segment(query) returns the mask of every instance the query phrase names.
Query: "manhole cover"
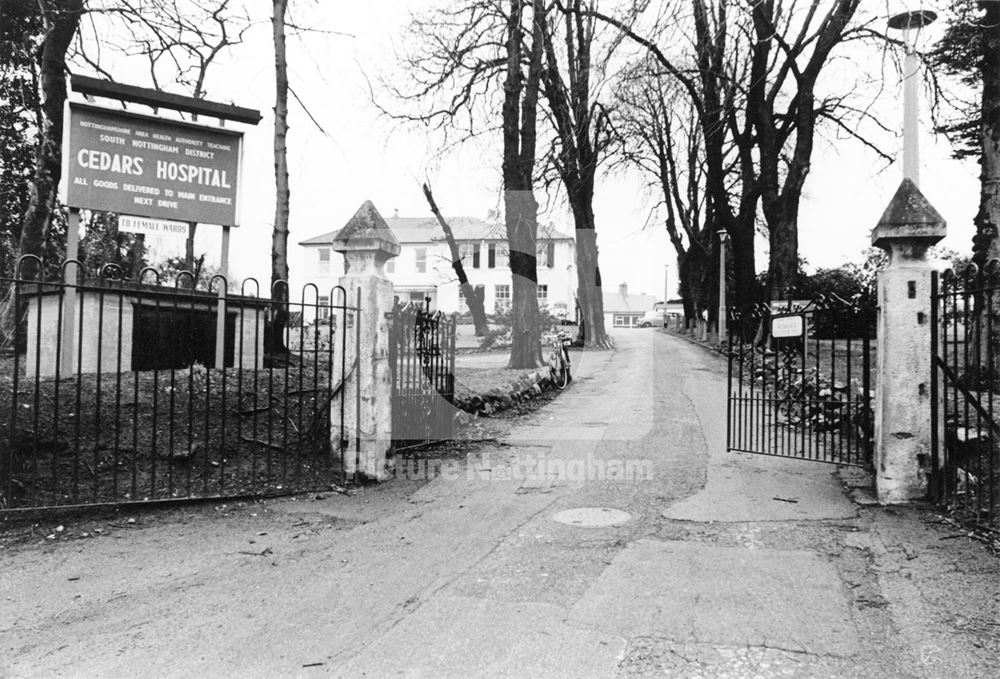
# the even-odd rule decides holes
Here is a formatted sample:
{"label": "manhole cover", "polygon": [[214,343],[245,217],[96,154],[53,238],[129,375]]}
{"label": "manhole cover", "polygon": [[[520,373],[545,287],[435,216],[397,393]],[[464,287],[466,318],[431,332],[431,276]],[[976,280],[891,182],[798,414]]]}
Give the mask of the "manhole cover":
{"label": "manhole cover", "polygon": [[630,514],[622,510],[600,507],[580,507],[557,512],[552,518],[556,521],[564,524],[583,527],[603,527],[619,525],[627,522],[632,518]]}

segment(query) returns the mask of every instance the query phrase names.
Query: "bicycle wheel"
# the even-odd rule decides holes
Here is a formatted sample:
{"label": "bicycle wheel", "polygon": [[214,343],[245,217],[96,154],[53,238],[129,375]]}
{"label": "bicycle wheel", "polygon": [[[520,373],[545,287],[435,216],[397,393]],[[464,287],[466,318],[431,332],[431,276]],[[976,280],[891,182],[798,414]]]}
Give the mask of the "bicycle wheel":
{"label": "bicycle wheel", "polygon": [[569,382],[569,369],[565,361],[559,356],[556,361],[557,365],[553,367],[552,372],[553,381],[556,387],[563,390]]}

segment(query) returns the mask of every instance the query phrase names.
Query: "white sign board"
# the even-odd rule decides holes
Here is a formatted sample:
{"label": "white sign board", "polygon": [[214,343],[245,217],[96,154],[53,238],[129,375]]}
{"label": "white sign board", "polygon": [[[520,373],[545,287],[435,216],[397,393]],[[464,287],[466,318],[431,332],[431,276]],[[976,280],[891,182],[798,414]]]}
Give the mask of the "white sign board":
{"label": "white sign board", "polygon": [[771,323],[771,333],[773,338],[779,338],[798,337],[804,335],[804,318],[802,314],[794,315],[773,317]]}
{"label": "white sign board", "polygon": [[118,221],[118,231],[152,235],[169,235],[187,238],[189,228],[188,223],[126,215],[120,215]]}

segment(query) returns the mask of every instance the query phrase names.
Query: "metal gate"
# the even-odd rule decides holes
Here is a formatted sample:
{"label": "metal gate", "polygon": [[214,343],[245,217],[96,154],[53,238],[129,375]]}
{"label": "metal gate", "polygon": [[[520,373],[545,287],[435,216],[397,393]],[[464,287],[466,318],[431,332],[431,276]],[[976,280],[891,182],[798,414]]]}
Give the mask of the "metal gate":
{"label": "metal gate", "polygon": [[850,303],[834,296],[822,296],[805,303],[782,303],[780,309],[759,304],[748,316],[731,309],[729,323],[727,426],[727,450],[763,454],[848,465],[868,466],[873,448],[873,396],[871,380],[871,356],[876,312],[870,305]]}
{"label": "metal gate", "polygon": [[1000,429],[999,422],[1000,375],[997,366],[1000,340],[1000,321],[994,311],[1000,301],[1000,263],[994,260],[981,272],[974,264],[959,274],[949,271],[940,276],[933,272],[931,321],[932,333],[931,428],[931,496],[961,519],[969,523],[988,525],[995,530],[1000,527]]}
{"label": "metal gate", "polygon": [[389,356],[392,373],[392,428],[393,450],[397,451],[452,438],[455,430],[454,391],[456,317],[429,311],[429,298],[425,306],[417,305],[396,306],[391,314],[392,325],[390,335]]}

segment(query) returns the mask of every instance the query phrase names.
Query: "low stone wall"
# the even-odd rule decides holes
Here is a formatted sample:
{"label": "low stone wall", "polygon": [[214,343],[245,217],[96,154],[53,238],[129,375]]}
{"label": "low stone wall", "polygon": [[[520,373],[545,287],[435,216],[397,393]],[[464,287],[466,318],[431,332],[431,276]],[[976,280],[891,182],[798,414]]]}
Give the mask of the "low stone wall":
{"label": "low stone wall", "polygon": [[550,376],[549,369],[545,367],[523,375],[503,387],[495,388],[485,393],[456,397],[455,406],[466,413],[479,416],[489,416],[507,409],[517,403],[531,400],[540,396],[544,393],[556,388]]}

